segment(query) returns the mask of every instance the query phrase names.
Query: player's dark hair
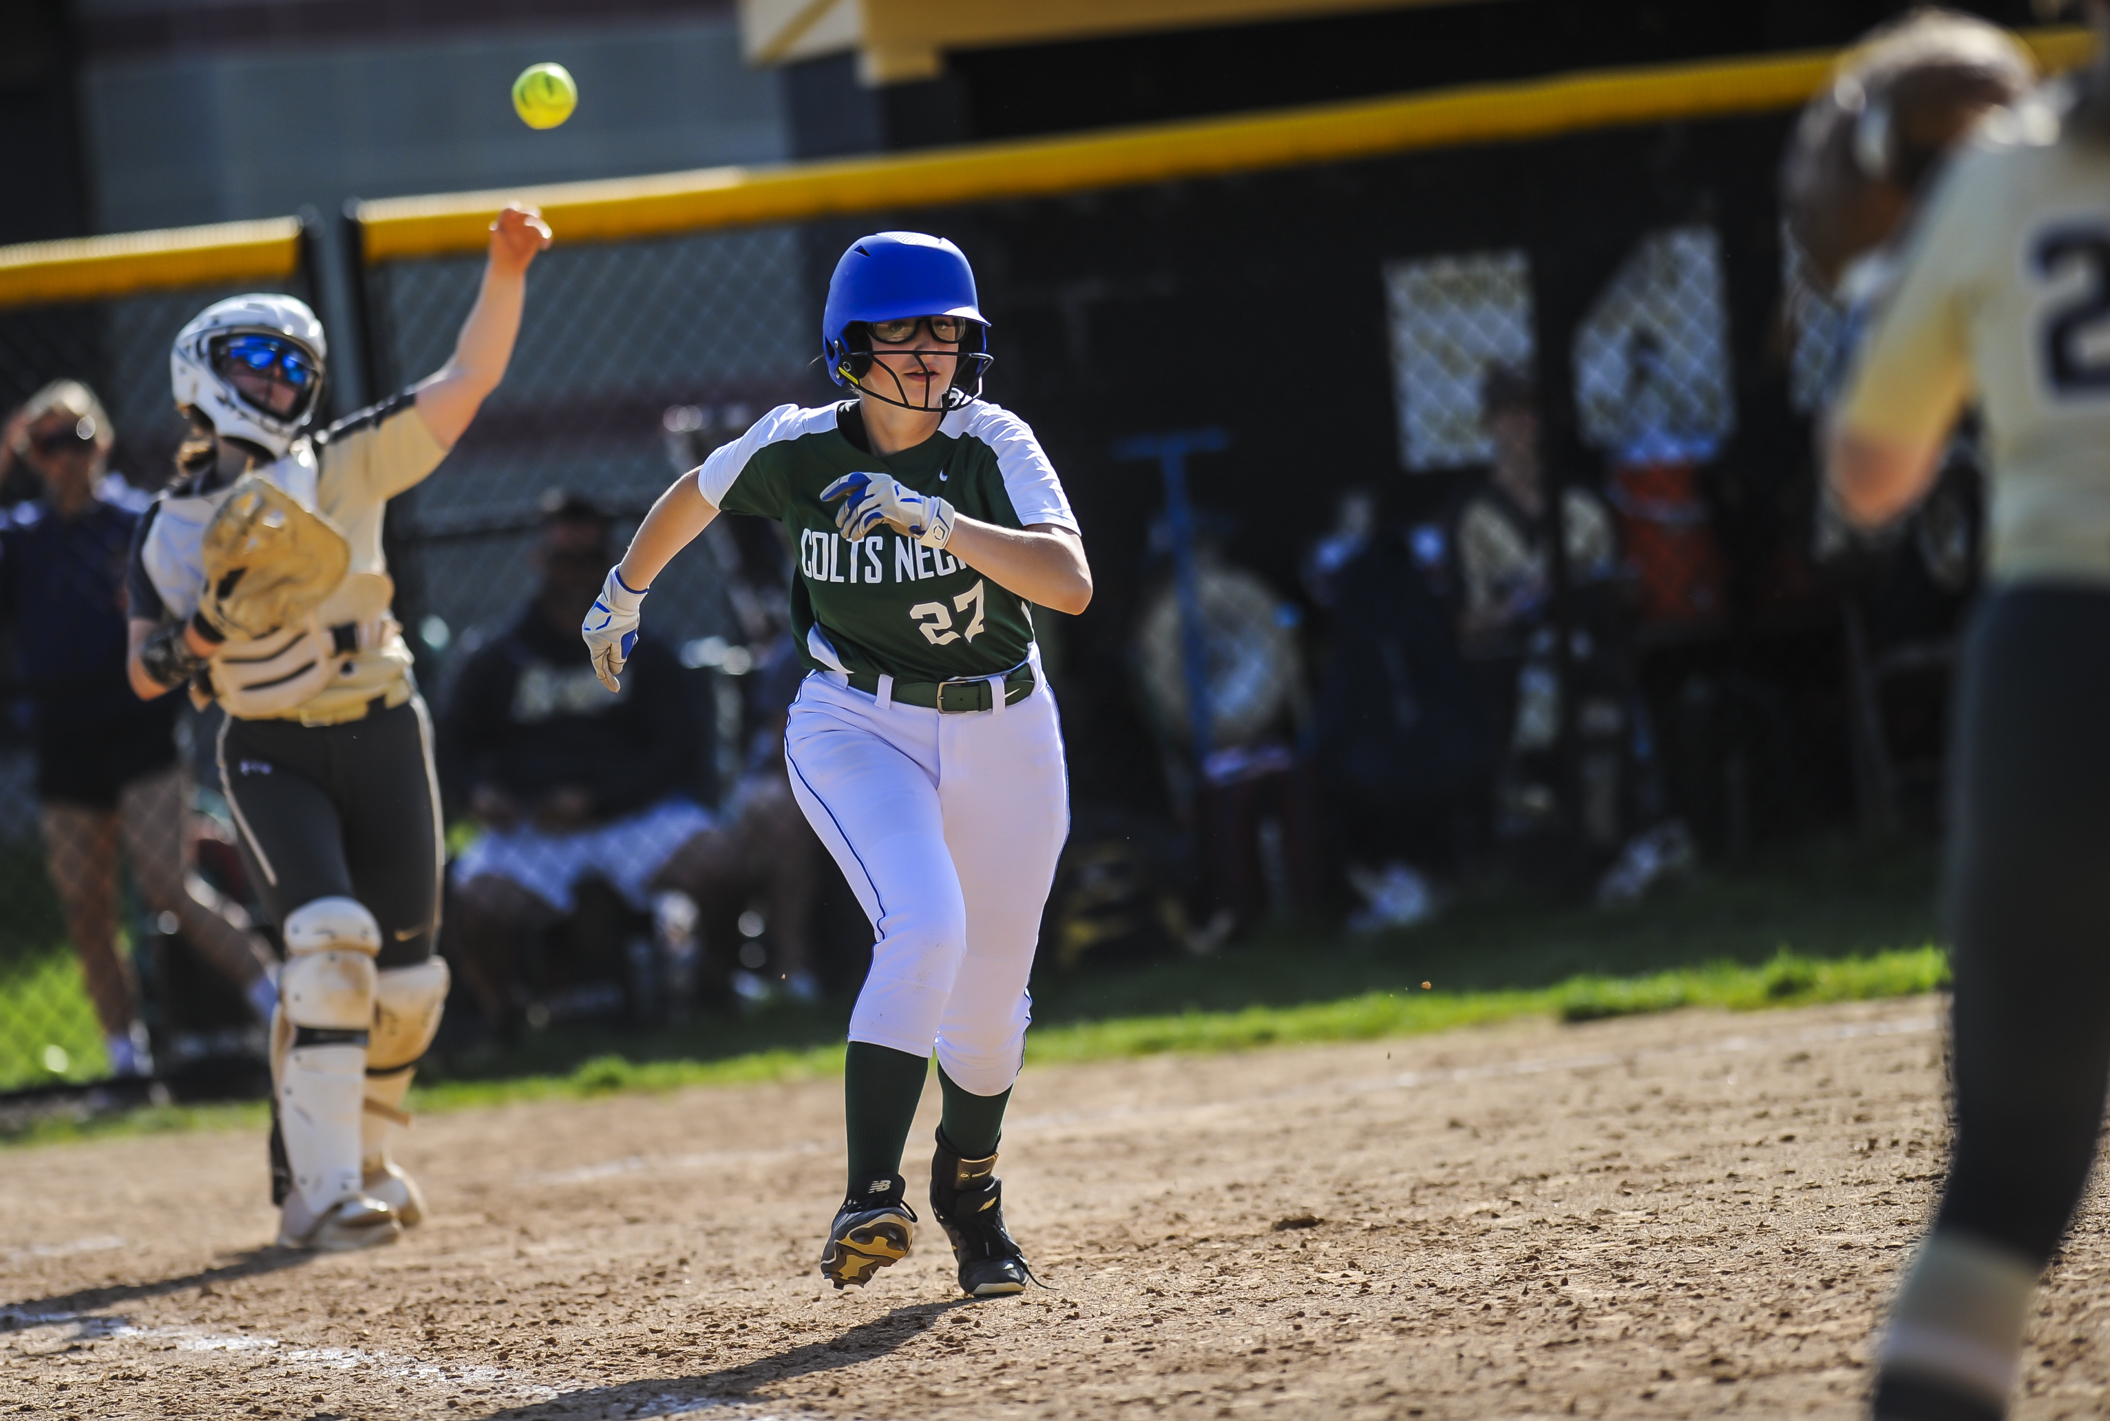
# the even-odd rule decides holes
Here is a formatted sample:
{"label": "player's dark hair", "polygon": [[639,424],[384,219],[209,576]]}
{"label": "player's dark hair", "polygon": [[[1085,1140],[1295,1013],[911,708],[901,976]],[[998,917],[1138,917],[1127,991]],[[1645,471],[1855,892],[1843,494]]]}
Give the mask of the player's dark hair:
{"label": "player's dark hair", "polygon": [[193,477],[213,464],[217,451],[213,428],[210,419],[193,407],[186,407],[185,413],[190,423],[185,437],[174,455],[180,477]]}

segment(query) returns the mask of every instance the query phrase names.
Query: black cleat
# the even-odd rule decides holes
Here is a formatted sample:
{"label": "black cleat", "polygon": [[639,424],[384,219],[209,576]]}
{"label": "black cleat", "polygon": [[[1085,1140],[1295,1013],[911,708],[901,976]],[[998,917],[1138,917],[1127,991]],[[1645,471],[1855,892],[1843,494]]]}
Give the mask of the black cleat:
{"label": "black cleat", "polygon": [[848,1196],[834,1219],[820,1265],[822,1274],[839,1290],[848,1285],[864,1286],[874,1273],[908,1255],[917,1217],[904,1200],[905,1182],[899,1174],[873,1179],[862,1193]]}
{"label": "black cleat", "polygon": [[949,1148],[941,1134],[932,1166],[931,1201],[935,1220],[943,1226],[953,1246],[961,1289],[967,1296],[976,1298],[1012,1295],[1023,1292],[1028,1282],[1037,1282],[1004,1223],[1001,1206],[1001,1181],[993,1175],[997,1155],[977,1160],[962,1159]]}

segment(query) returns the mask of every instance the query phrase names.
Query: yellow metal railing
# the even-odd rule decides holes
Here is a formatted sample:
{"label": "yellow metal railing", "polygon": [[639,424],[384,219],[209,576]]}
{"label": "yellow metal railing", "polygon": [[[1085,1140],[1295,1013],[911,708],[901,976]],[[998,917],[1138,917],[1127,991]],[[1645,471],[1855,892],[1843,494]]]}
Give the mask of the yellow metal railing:
{"label": "yellow metal railing", "polygon": [[301,223],[289,217],[34,243],[0,247],[0,308],[109,298],[147,290],[250,281],[276,281],[292,275],[300,266]]}
{"label": "yellow metal railing", "polygon": [[[367,202],[359,207],[368,263],[478,250],[492,215],[509,200],[535,202],[567,241],[600,241],[881,210],[1007,199],[1374,157],[1419,149],[1532,139],[1593,128],[1775,111],[1801,104],[1826,79],[1838,50],[1597,72],[1055,138],[980,144],[916,153],[756,168],[726,167],[650,176]],[[2094,47],[2086,28],[2036,29],[2023,37],[2048,72],[2061,72],[2086,62]]]}
{"label": "yellow metal railing", "polygon": [[[755,168],[727,167],[651,176],[370,201],[358,207],[365,262],[372,263],[479,250],[493,212],[510,200],[539,204],[567,243],[602,241],[883,210],[1008,199],[1366,158],[1439,147],[1527,140],[1596,128],[1776,111],[1800,104],[1824,81],[1839,52],[1823,51],[1596,72],[1055,138],[980,144],[924,152]],[[116,296],[140,290],[288,276],[299,266],[299,223],[286,218],[0,248],[0,307]],[[2063,72],[2088,61],[2094,41],[2086,29],[2055,26],[2022,35],[2047,72]]]}

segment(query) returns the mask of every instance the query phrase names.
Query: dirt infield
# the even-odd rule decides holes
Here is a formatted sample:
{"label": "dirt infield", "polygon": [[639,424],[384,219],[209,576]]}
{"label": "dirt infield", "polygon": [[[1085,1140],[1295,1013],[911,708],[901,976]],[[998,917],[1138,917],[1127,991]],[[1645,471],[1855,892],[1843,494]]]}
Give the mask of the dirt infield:
{"label": "dirt infield", "polygon": [[[257,1248],[271,1228],[261,1141],[222,1134],[135,1138],[0,1154],[0,1258],[5,1260],[0,1412],[37,1416],[554,1417],[1205,1417],[1850,1416],[1866,1383],[1870,1328],[1930,1198],[1944,1135],[1939,1003],[1922,1001],[1732,1017],[1698,1012],[1568,1027],[1534,1024],[1387,1043],[1033,1069],[1022,1082],[1004,1158],[1010,1218],[1051,1289],[977,1305],[957,1302],[941,1232],[864,1292],[832,1293],[812,1267],[839,1183],[839,1085],[829,1082],[521,1106],[424,1120],[403,1153],[427,1184],[436,1218],[399,1248],[314,1260]],[[2110,1387],[2110,1257],[2097,1211],[2075,1239],[2036,1318],[2022,1418],[2097,1415]]]}

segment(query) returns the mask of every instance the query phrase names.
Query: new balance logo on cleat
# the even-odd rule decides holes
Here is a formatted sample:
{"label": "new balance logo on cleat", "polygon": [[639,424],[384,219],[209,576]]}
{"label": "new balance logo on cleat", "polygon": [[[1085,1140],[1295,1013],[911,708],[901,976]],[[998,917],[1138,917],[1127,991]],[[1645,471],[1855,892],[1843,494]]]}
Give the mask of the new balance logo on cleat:
{"label": "new balance logo on cleat", "polygon": [[906,1185],[899,1175],[872,1180],[862,1193],[847,1198],[833,1221],[821,1261],[821,1273],[839,1290],[847,1286],[864,1286],[877,1271],[909,1255],[917,1216],[910,1207],[900,1201]]}

